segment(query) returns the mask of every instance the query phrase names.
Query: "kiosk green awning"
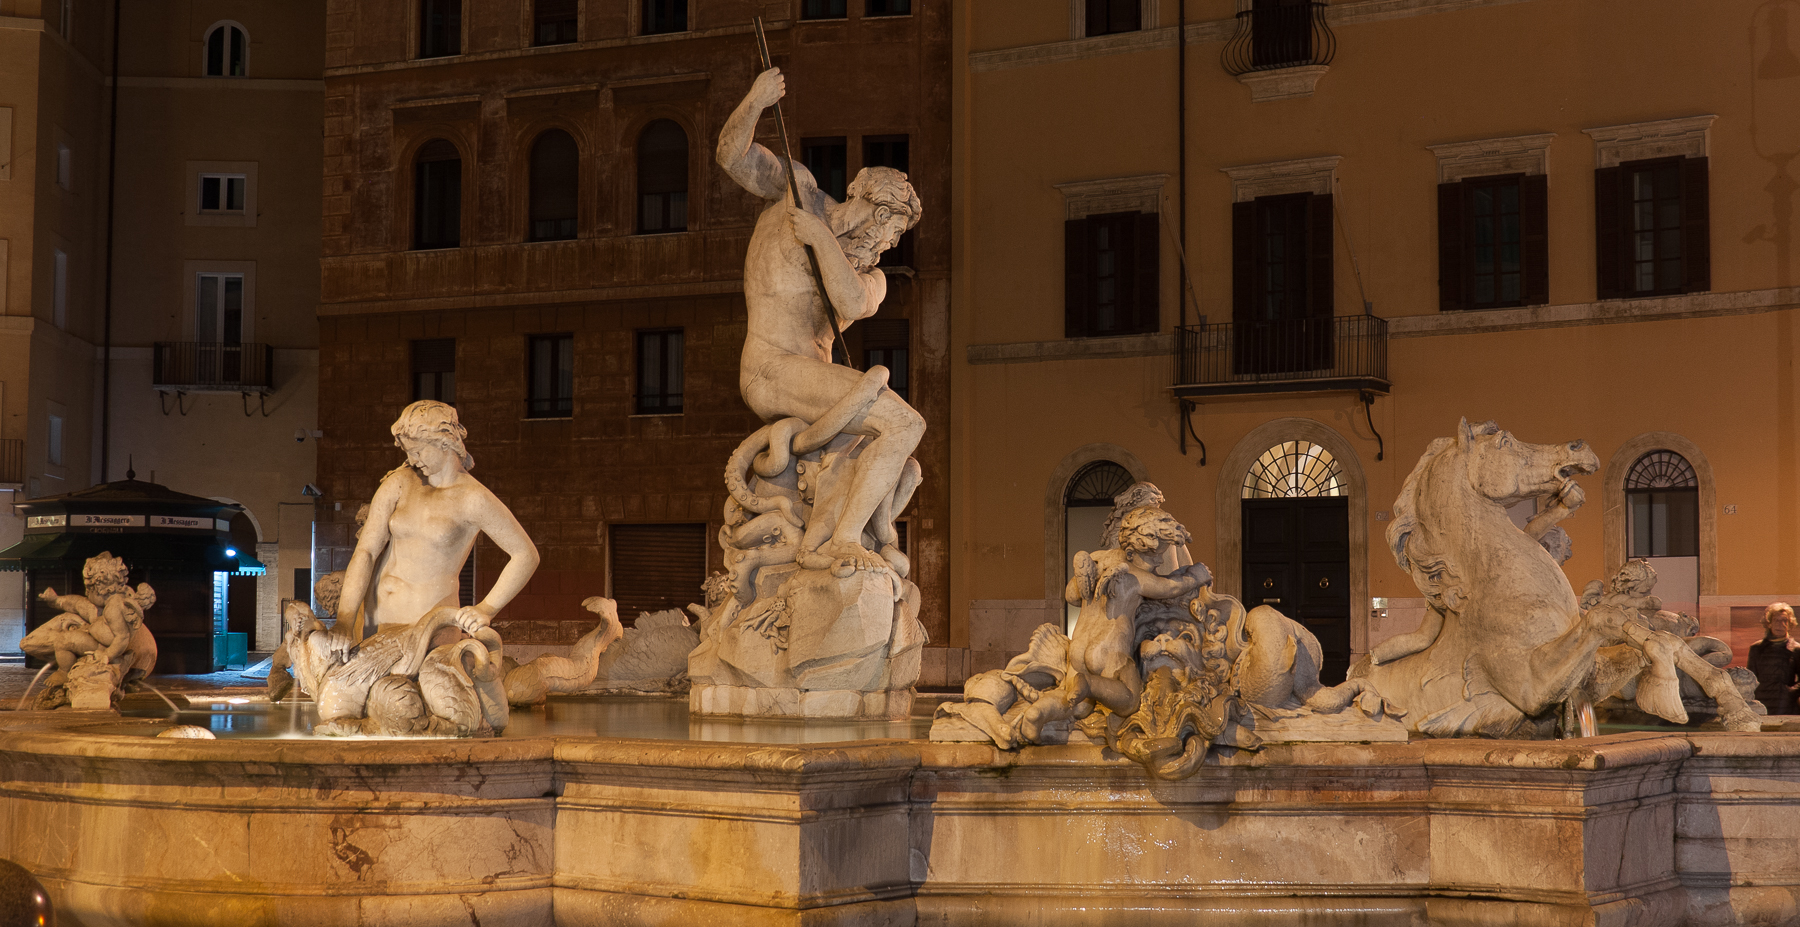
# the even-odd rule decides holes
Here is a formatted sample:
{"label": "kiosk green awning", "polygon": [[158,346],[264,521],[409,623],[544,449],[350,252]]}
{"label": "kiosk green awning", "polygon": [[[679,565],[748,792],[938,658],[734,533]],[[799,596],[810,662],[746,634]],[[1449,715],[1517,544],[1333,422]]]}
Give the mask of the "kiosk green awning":
{"label": "kiosk green awning", "polygon": [[39,569],[57,569],[72,563],[79,564],[101,552],[109,552],[136,568],[151,570],[191,570],[202,564],[210,572],[224,572],[236,575],[261,575],[267,570],[259,560],[212,537],[190,537],[148,534],[41,534],[28,536],[19,543],[0,552],[0,571],[11,572]]}

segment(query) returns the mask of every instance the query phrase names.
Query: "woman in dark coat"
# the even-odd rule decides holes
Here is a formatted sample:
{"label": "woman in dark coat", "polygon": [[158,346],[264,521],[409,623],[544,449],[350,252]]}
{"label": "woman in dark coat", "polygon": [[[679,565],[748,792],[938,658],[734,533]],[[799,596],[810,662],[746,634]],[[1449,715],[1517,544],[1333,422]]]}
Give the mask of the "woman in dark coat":
{"label": "woman in dark coat", "polygon": [[1747,666],[1757,678],[1756,698],[1765,705],[1770,715],[1795,714],[1796,704],[1795,689],[1800,680],[1800,643],[1790,636],[1796,625],[1795,612],[1786,602],[1776,602],[1768,606],[1764,615],[1765,639],[1750,645]]}

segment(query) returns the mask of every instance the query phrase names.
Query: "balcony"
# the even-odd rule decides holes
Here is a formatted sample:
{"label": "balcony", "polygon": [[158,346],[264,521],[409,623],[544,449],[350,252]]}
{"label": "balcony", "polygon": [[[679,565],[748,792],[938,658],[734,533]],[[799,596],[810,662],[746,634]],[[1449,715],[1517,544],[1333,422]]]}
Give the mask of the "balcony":
{"label": "balcony", "polygon": [[265,344],[193,342],[158,342],[153,347],[153,386],[156,390],[183,393],[218,392],[266,394],[272,392],[273,347]]}
{"label": "balcony", "polygon": [[1336,39],[1326,20],[1326,3],[1316,0],[1254,0],[1249,8],[1237,12],[1238,29],[1220,54],[1223,68],[1251,89],[1253,102],[1310,96],[1336,53]]}
{"label": "balcony", "polygon": [[1274,322],[1228,323],[1179,327],[1176,332],[1174,395],[1186,399],[1271,393],[1357,391],[1385,394],[1390,390],[1387,366],[1388,325],[1384,319],[1366,315]]}

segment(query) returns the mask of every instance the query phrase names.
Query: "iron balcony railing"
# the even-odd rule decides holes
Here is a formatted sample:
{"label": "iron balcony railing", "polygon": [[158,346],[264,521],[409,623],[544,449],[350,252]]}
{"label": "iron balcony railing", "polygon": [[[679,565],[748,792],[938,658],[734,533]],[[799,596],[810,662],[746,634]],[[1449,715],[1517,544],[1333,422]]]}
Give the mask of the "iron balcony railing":
{"label": "iron balcony railing", "polygon": [[16,484],[23,483],[25,478],[24,453],[24,439],[0,439],[0,484]]}
{"label": "iron balcony railing", "polygon": [[1387,324],[1384,319],[1367,315],[1271,322],[1224,323],[1181,327],[1177,329],[1175,388],[1178,395],[1188,396],[1337,389],[1366,389],[1385,393],[1388,387]]}
{"label": "iron balcony railing", "polygon": [[1222,51],[1221,62],[1226,71],[1235,76],[1254,71],[1313,65],[1328,65],[1335,55],[1336,39],[1325,18],[1327,3],[1286,0],[1252,0],[1250,8],[1237,12],[1238,30]]}
{"label": "iron balcony railing", "polygon": [[273,347],[266,344],[194,342],[159,342],[154,345],[153,385],[156,389],[183,392],[272,392]]}

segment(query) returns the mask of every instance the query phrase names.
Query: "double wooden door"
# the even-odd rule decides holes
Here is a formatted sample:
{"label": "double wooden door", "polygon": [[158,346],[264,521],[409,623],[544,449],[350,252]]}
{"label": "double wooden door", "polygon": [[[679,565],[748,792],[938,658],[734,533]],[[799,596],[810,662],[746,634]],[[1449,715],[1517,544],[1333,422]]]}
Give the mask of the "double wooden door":
{"label": "double wooden door", "polygon": [[1302,624],[1318,638],[1322,648],[1321,681],[1330,686],[1343,681],[1350,662],[1350,620],[1348,498],[1342,496],[1242,500],[1243,564],[1242,600],[1246,608],[1267,604]]}

